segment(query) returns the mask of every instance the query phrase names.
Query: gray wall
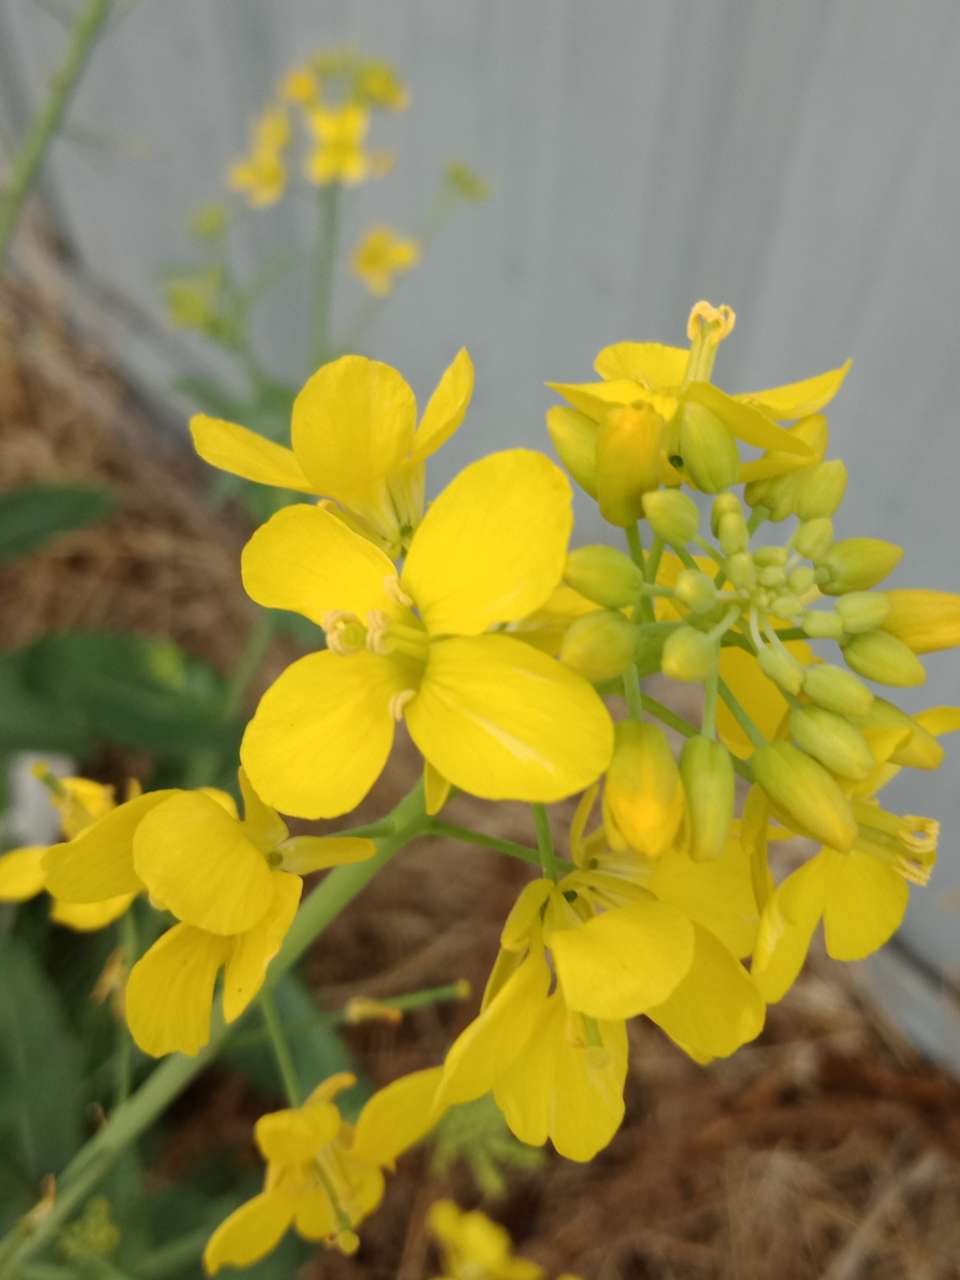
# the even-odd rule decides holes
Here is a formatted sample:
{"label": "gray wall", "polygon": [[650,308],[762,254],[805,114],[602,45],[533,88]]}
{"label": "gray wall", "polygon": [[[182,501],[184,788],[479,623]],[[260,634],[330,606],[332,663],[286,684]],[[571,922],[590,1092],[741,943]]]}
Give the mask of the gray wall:
{"label": "gray wall", "polygon": [[[840,532],[881,534],[908,545],[898,582],[958,590],[957,389],[960,67],[960,6],[953,0],[376,0],[141,0],[100,50],[71,117],[77,126],[111,135],[106,151],[78,141],[59,143],[46,187],[84,262],[98,277],[151,310],[159,268],[186,258],[182,214],[215,190],[226,158],[244,146],[247,124],[276,76],[307,49],[344,43],[396,60],[415,88],[410,112],[378,124],[377,138],[400,153],[395,175],[348,197],[350,234],[375,217],[414,228],[442,161],[461,157],[492,178],[496,192],[487,207],[463,212],[384,315],[367,348],[400,366],[422,394],[460,343],[470,346],[479,374],[471,423],[433,469],[434,485],[471,457],[518,442],[541,443],[545,379],[584,380],[599,346],[626,337],[681,341],[686,308],[698,296],[732,303],[740,315],[735,339],[724,348],[717,376],[732,390],[807,375],[854,355],[854,371],[832,414],[834,447],[849,463],[853,487],[840,519]],[[931,887],[914,895],[906,938],[911,946],[953,978],[960,978],[957,750],[939,775],[899,781],[888,794],[896,807],[937,813],[944,821],[942,865]],[[0,4],[0,107],[7,122],[19,120],[43,84],[62,34],[32,0],[3,0]],[[291,378],[303,372],[303,297],[293,280],[260,317],[265,344]],[[256,220],[244,256],[309,239],[312,205],[302,198]],[[960,1046],[958,1025],[943,998],[926,993],[898,997],[922,1036],[951,1057]],[[928,689],[906,699],[913,708],[959,697],[951,657],[933,656]],[[160,353],[121,334],[130,360],[147,381],[165,385],[173,374]],[[347,311],[361,299],[355,284],[344,278],[337,300]]]}

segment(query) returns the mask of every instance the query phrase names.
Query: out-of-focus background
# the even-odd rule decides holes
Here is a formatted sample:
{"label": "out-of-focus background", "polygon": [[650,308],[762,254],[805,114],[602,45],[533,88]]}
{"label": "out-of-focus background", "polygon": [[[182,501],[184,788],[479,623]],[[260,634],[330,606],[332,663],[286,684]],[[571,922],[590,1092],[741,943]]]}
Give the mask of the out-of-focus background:
{"label": "out-of-focus background", "polygon": [[[954,0],[602,0],[458,0],[145,0],[121,5],[93,59],[47,166],[1,307],[0,483],[109,481],[121,496],[121,513],[106,542],[93,532],[4,576],[0,628],[11,646],[77,623],[167,635],[223,672],[250,617],[234,578],[245,523],[231,505],[213,515],[200,499],[204,479],[187,454],[186,416],[199,406],[182,379],[243,393],[227,357],[169,325],[161,288],[165,274],[190,260],[187,212],[222,193],[227,162],[245,150],[250,123],[285,70],[313,49],[349,46],[394,63],[413,89],[408,111],[376,121],[377,143],[397,152],[396,170],[346,196],[342,227],[347,247],[374,221],[417,232],[444,162],[465,161],[490,183],[491,196],[447,225],[365,334],[363,351],[400,367],[422,398],[461,344],[472,351],[478,386],[468,423],[430,472],[434,491],[463,463],[499,446],[544,444],[545,380],[587,381],[596,350],[620,338],[681,342],[687,308],[700,296],[737,308],[737,331],[722,350],[716,378],[733,391],[805,377],[854,356],[854,369],[831,411],[831,453],[845,457],[852,477],[838,532],[884,536],[908,548],[893,583],[958,590],[956,372],[960,205],[960,9]],[[851,1214],[886,1232],[894,1200],[909,1206],[913,1183],[883,1182],[904,1117],[888,1109],[878,1147],[846,1125],[844,1108],[867,1105],[844,1075],[881,1045],[894,1061],[870,1098],[902,1106],[899,1071],[917,1049],[952,1068],[960,1055],[960,888],[958,763],[950,754],[941,772],[895,783],[890,807],[939,816],[944,826],[940,864],[930,888],[914,894],[902,940],[838,985],[815,988],[845,1025],[798,1013],[810,1041],[772,1075],[756,1065],[703,1086],[723,1093],[735,1127],[740,1084],[804,1093],[820,1040],[841,1048],[830,1115],[844,1159],[879,1170],[860,1200],[831,1204],[823,1165],[795,1156],[781,1106],[764,1141],[783,1154],[781,1193],[824,1205],[805,1240],[849,1236]],[[61,0],[4,0],[0,8],[0,125],[5,141],[23,131],[62,52]],[[647,1234],[632,1275],[951,1275],[925,1240],[883,1266],[863,1243],[823,1270],[788,1270],[774,1251],[750,1268],[724,1270],[680,1227]],[[273,286],[253,317],[258,350],[278,379],[297,386],[308,371],[306,272],[292,270]],[[315,236],[316,206],[301,193],[237,226],[232,253],[239,273]],[[928,686],[907,696],[910,708],[959,700],[952,655],[931,655]],[[743,1170],[723,1161],[720,1177],[734,1254]],[[916,1088],[924,1134],[950,1094],[946,1075]],[[336,278],[335,308],[348,326],[365,301],[346,268]],[[695,1164],[719,1137],[708,1116],[685,1158]],[[554,1220],[531,1201],[511,1210],[511,1222]],[[625,1176],[608,1190],[634,1213],[636,1184]],[[932,1174],[909,1163],[928,1209]],[[584,507],[577,536],[597,533]],[[643,1087],[657,1091],[656,1065]]]}

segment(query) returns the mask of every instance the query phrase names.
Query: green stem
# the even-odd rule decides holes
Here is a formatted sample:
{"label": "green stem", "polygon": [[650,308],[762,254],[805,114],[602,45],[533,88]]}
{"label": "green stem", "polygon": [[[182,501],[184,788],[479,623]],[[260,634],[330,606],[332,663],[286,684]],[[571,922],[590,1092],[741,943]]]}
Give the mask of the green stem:
{"label": "green stem", "polygon": [[519,843],[491,836],[460,826],[432,819],[424,831],[424,835],[445,837],[487,848],[524,861],[536,866],[540,865],[540,859],[537,851]]}
{"label": "green stem", "polygon": [[715,666],[705,682],[704,693],[704,705],[702,719],[702,734],[711,739],[716,739],[716,721],[719,675],[719,667]]}
{"label": "green stem", "polygon": [[303,1098],[296,1070],[280,1019],[277,1012],[272,990],[268,987],[261,992],[258,1000],[266,1031],[271,1043],[289,1106],[296,1109],[301,1106]]}
{"label": "green stem", "polygon": [[[702,729],[691,723],[668,707],[644,693],[643,698],[644,709],[650,714],[685,737],[694,737],[701,733]],[[752,781],[752,774],[746,763],[733,756],[734,769],[747,781]]]}
{"label": "green stem", "polygon": [[[195,1056],[173,1055],[161,1063],[131,1097],[113,1112],[101,1129],[85,1145],[57,1179],[58,1195],[46,1216],[26,1226],[23,1218],[0,1244],[0,1278],[15,1275],[20,1263],[35,1254],[80,1207],[123,1153],[218,1055],[233,1029],[221,1023],[213,1032],[207,1046]],[[418,785],[391,811],[391,833],[377,840],[378,851],[371,860],[333,869],[303,903],[270,970],[268,981],[272,984],[295,965],[308,948],[397,852],[423,831],[425,825],[422,786]]]}
{"label": "green stem", "polygon": [[[123,1104],[129,1096],[132,1080],[132,1062],[133,1042],[124,1020],[120,1016],[117,1023],[117,1044],[115,1058],[115,1081],[114,1104],[115,1108]],[[133,913],[133,903],[119,921],[119,932],[124,965],[127,973],[138,958],[138,949],[136,923]]]}
{"label": "green stem", "polygon": [[720,696],[726,704],[742,729],[750,739],[754,746],[758,748],[767,745],[765,737],[747,713],[729,687],[724,681],[720,680],[718,686]]}
{"label": "green stem", "polygon": [[312,331],[311,370],[323,364],[331,355],[330,323],[339,231],[341,188],[339,183],[332,183],[321,188],[319,195],[319,221],[314,293]]}
{"label": "green stem", "polygon": [[759,505],[752,510],[747,526],[748,531],[751,536],[768,517],[769,513],[768,509],[763,505]]}
{"label": "green stem", "polygon": [[542,804],[533,804],[531,807],[533,811],[538,841],[539,861],[545,877],[557,882],[558,876],[557,861],[547,808]]}
{"label": "green stem", "polygon": [[52,83],[47,101],[33,120],[13,162],[8,184],[0,197],[0,268],[2,268],[22,207],[41,168],[47,151],[60,126],[96,41],[109,15],[111,0],[89,0],[75,21],[63,62]]}
{"label": "green stem", "polygon": [[641,721],[643,714],[643,701],[638,671],[633,663],[624,674],[623,678],[624,690],[626,700],[631,719]]}

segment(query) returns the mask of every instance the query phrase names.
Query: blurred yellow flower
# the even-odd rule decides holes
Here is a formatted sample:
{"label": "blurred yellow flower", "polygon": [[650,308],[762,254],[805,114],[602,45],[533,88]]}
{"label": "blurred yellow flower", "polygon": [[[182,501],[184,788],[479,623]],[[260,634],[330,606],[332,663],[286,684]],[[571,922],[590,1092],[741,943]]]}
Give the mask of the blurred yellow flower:
{"label": "blurred yellow flower", "polygon": [[369,113],[365,108],[352,104],[333,108],[318,108],[309,112],[308,121],[316,143],[305,163],[305,174],[308,180],[318,185],[334,183],[350,186],[358,184],[385,171],[386,158],[383,154],[374,155],[365,150],[365,141],[369,126]]}
{"label": "blurred yellow flower", "polygon": [[[505,1229],[478,1210],[463,1212],[453,1201],[441,1200],[432,1205],[426,1218],[432,1235],[439,1245],[442,1258],[442,1274],[436,1280],[544,1280],[545,1270],[533,1261],[513,1256],[511,1240]],[[558,1280],[575,1280],[570,1276],[562,1276]]]}
{"label": "blurred yellow flower", "polygon": [[419,263],[421,256],[421,246],[415,239],[402,237],[388,226],[377,226],[370,229],[356,247],[352,257],[353,273],[364,282],[371,293],[383,297],[392,291],[395,275],[412,269]]}
{"label": "blurred yellow flower", "polygon": [[363,59],[354,72],[353,91],[359,102],[375,107],[396,112],[403,111],[409,106],[410,98],[409,88],[399,77],[395,69],[385,61],[373,59]]}
{"label": "blurred yellow flower", "polygon": [[445,180],[450,189],[458,196],[469,201],[482,202],[489,198],[490,192],[490,187],[489,183],[463,162],[451,161],[445,166]]}
{"label": "blurred yellow flower", "polygon": [[285,110],[281,107],[272,107],[267,109],[253,125],[251,147],[247,156],[231,165],[228,174],[228,184],[231,189],[243,193],[251,207],[265,207],[276,203],[282,196],[286,185],[287,173],[282,154],[290,140],[290,124]]}

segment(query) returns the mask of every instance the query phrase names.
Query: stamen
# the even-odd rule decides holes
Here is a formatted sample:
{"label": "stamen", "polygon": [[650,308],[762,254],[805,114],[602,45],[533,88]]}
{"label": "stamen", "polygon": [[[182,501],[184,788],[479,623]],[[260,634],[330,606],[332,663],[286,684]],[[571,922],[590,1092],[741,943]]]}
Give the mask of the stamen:
{"label": "stamen", "polygon": [[388,639],[388,633],[390,625],[390,618],[383,610],[372,610],[368,613],[366,646],[369,650],[382,656],[387,656],[394,650]]}
{"label": "stamen", "polygon": [[327,646],[330,651],[340,656],[348,656],[362,650],[367,642],[367,632],[359,618],[354,614],[347,611],[337,610],[326,613],[321,622],[326,635]]}
{"label": "stamen", "polygon": [[705,300],[699,300],[692,308],[689,314],[687,325],[687,336],[689,341],[694,342],[702,333],[707,340],[717,345],[732,333],[736,322],[736,315],[733,309],[726,304],[716,307]]}
{"label": "stamen", "polygon": [[402,589],[400,585],[399,578],[395,575],[391,575],[384,579],[384,589],[389,598],[395,603],[403,607],[413,607],[413,601]]}
{"label": "stamen", "polygon": [[398,722],[402,720],[405,708],[415,696],[415,690],[411,689],[406,689],[394,694],[389,700],[389,709],[394,719]]}

